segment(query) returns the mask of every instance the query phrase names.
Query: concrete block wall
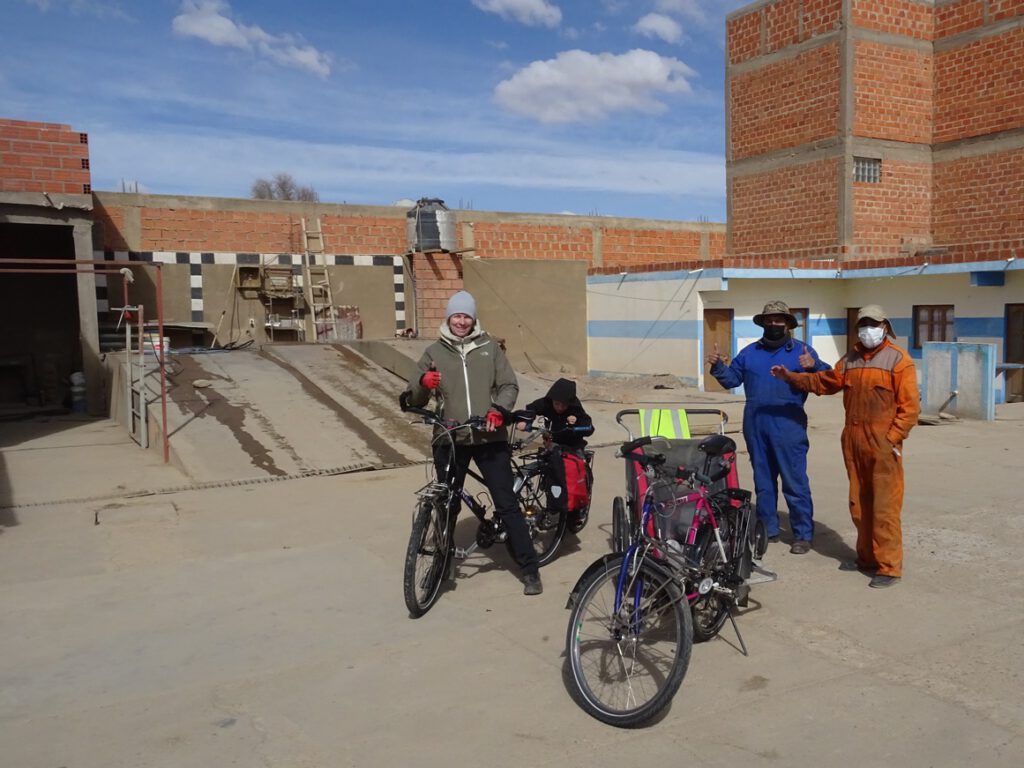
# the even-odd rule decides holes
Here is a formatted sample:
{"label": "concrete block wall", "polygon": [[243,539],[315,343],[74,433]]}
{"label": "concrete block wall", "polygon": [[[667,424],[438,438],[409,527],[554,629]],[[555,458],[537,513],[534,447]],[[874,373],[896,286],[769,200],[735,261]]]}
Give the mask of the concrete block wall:
{"label": "concrete block wall", "polygon": [[[217,324],[233,294],[223,288],[231,281],[217,270],[245,263],[288,263],[298,266],[303,249],[303,221],[320,220],[332,283],[370,285],[369,281],[340,274],[341,266],[378,268],[392,293],[355,296],[342,292],[340,302],[359,305],[367,334],[387,326],[387,336],[415,326],[424,337],[436,337],[449,296],[463,287],[462,258],[581,262],[586,268],[639,269],[686,260],[722,260],[726,229],[720,224],[654,221],[603,217],[465,212],[457,212],[456,253],[406,253],[406,210],[396,208],[110,193],[94,194],[95,248],[101,258],[162,261],[177,297],[165,297],[166,307],[188,312],[182,319]],[[260,306],[229,307],[243,319],[257,315],[257,329],[263,326]],[[117,277],[101,289],[119,299]],[[188,265],[186,279],[173,276]]]}
{"label": "concrete block wall", "polygon": [[22,193],[26,192],[72,194],[88,194],[91,190],[91,177],[87,134],[74,131],[69,125],[8,119],[0,119],[0,192]]}

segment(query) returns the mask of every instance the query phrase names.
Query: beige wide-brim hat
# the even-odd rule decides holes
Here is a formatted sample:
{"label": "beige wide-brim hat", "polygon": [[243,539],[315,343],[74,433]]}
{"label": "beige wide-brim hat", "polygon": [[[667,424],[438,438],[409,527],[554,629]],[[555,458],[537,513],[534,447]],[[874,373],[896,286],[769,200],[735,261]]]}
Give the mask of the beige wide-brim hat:
{"label": "beige wide-brim hat", "polygon": [[880,323],[889,321],[883,308],[880,305],[874,304],[862,306],[858,311],[858,322],[865,318],[873,320]]}
{"label": "beige wide-brim hat", "polygon": [[791,313],[787,304],[781,301],[770,301],[764,307],[762,313],[754,316],[753,323],[763,328],[765,317],[769,315],[782,315],[786,317],[788,329],[795,329],[798,325],[796,318]]}

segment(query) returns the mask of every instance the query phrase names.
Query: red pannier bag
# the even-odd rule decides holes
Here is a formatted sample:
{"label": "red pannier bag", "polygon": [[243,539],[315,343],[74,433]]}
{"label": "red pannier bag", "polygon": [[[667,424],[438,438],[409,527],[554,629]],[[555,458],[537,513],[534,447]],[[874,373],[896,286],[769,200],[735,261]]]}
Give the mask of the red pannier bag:
{"label": "red pannier bag", "polygon": [[585,459],[567,452],[562,454],[565,472],[567,506],[569,511],[577,511],[586,509],[590,501],[587,483]]}

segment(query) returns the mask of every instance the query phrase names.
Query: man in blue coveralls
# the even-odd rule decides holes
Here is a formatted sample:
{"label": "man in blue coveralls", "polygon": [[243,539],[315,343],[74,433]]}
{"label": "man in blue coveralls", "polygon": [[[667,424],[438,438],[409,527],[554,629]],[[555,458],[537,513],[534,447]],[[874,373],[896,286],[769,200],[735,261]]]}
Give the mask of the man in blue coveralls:
{"label": "man in blue coveralls", "polygon": [[743,433],[753,468],[757,514],[765,524],[770,541],[779,541],[778,480],[781,475],[783,492],[788,506],[793,540],[790,550],[792,554],[806,554],[810,549],[813,532],[813,504],[807,474],[807,417],[803,407],[807,396],[770,375],[772,365],[781,365],[794,372],[827,370],[832,367],[820,360],[814,349],[792,338],[791,331],[798,325],[785,302],[773,301],[765,305],[762,313],[754,316],[753,322],[764,329],[762,339],[743,348],[730,364],[726,364],[716,345],[706,358],[711,367],[711,373],[723,387],[731,389],[743,384],[746,398],[743,423]]}

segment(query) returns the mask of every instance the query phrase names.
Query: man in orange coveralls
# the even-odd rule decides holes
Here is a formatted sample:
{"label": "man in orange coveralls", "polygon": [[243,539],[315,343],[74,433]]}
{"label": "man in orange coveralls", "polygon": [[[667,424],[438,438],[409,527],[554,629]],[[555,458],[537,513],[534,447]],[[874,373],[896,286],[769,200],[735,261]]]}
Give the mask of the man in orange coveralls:
{"label": "man in orange coveralls", "polygon": [[794,373],[781,366],[772,366],[771,374],[787,382],[796,390],[829,396],[843,390],[846,420],[841,443],[850,484],[849,501],[851,516],[858,533],[856,562],[840,564],[842,570],[876,571],[868,585],[878,589],[898,583],[902,574],[902,542],[900,516],[904,491],[902,444],[917,421],[920,408],[915,368],[909,354],[889,341],[894,335],[883,308],[869,304],[858,311],[858,343],[833,369],[810,373]]}

